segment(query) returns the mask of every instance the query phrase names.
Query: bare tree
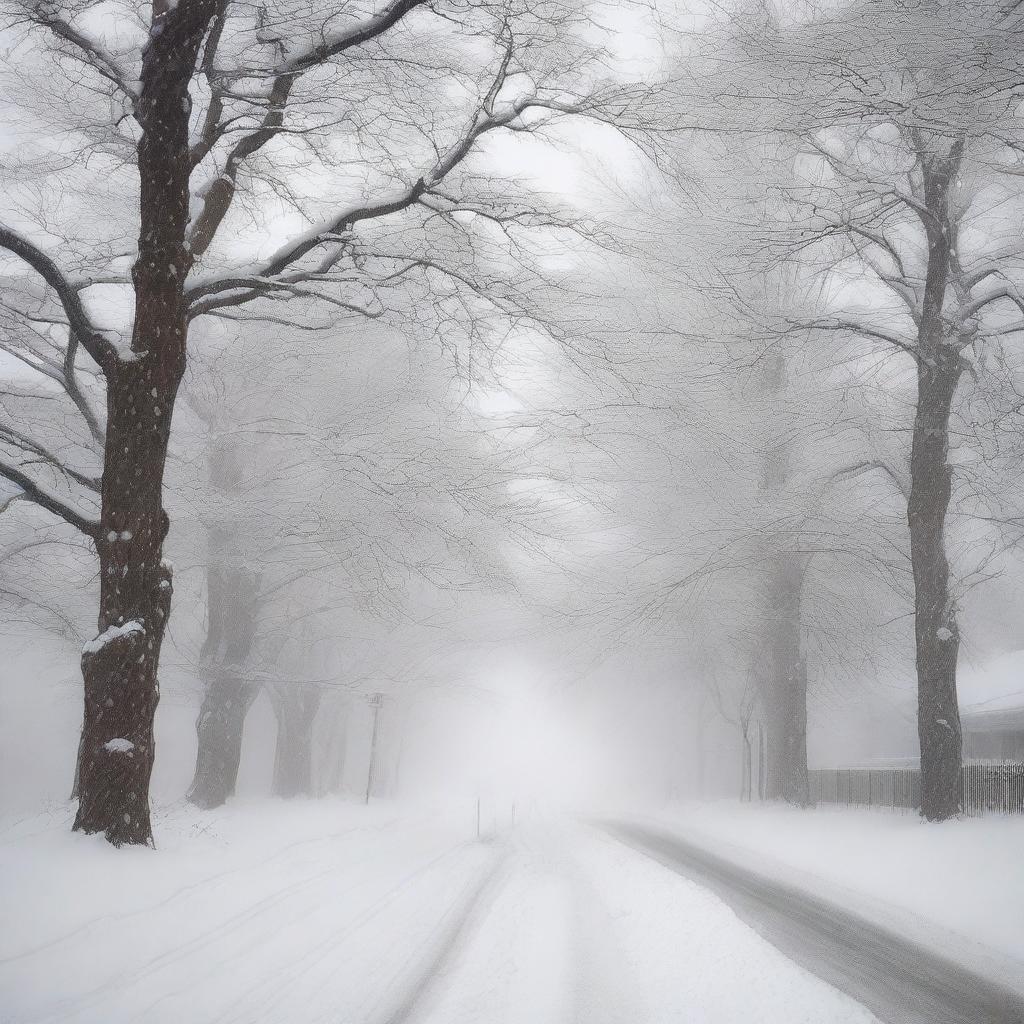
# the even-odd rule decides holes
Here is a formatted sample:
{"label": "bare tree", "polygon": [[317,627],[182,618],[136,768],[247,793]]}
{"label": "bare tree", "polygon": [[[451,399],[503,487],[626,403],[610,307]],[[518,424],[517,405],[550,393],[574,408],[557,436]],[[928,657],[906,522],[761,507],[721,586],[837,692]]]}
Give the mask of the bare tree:
{"label": "bare tree", "polygon": [[[99,511],[85,510],[31,474],[31,461],[59,462],[37,440],[15,440],[28,457],[0,462],[0,472],[31,499],[93,540],[102,572],[98,637],[84,649],[85,711],[76,830],[104,833],[113,844],[151,842],[148,789],[153,757],[152,723],[158,695],[157,667],[171,602],[172,572],[161,556],[169,522],[161,499],[172,417],[185,364],[189,326],[198,316],[274,316],[271,304],[286,297],[372,315],[383,306],[379,288],[408,289],[424,275],[459,279],[459,270],[423,252],[396,251],[373,226],[387,226],[400,214],[456,225],[452,213],[472,198],[453,188],[459,168],[496,131],[537,131],[551,115],[615,116],[631,102],[596,78],[585,14],[554,6],[473,7],[458,16],[408,0],[396,0],[373,12],[310,11],[297,19],[290,5],[243,8],[218,0],[155,3],[149,19],[128,4],[114,12],[97,3],[58,5],[27,0],[10,8],[12,24],[23,31],[22,55],[32,64],[44,59],[87,114],[75,125],[79,154],[49,164],[80,171],[91,154],[139,200],[138,245],[129,276],[122,270],[128,245],[102,245],[85,273],[76,276],[40,221],[0,226],[0,247],[36,275],[55,301],[61,358],[35,361],[37,372],[54,377],[75,401],[79,347],[99,370],[107,408],[99,483],[65,465],[60,473],[90,493]],[[108,281],[125,282],[133,309],[128,339],[103,326],[87,300],[88,289]],[[349,118],[363,163],[361,180],[344,179],[325,191],[314,182],[336,162],[335,133]],[[273,220],[280,203],[303,216],[311,227],[289,235],[275,220],[273,252],[265,256],[266,232],[244,232],[244,219]],[[392,116],[390,138],[379,138],[378,118],[397,99],[406,103],[406,117]],[[29,98],[22,106],[36,120],[65,115]],[[75,403],[98,435],[100,418],[84,400]],[[409,61],[409,49],[427,46],[438,60]],[[239,264],[228,255],[243,239],[251,256]],[[361,107],[350,99],[355,81],[371,99]],[[310,170],[310,187],[291,171],[297,162]]]}
{"label": "bare tree", "polygon": [[[962,379],[976,373],[973,353],[1019,335],[1020,295],[1008,255],[1019,250],[1017,239],[995,239],[983,227],[986,208],[1005,199],[994,170],[1012,165],[1012,117],[1021,78],[1014,62],[987,58],[992,39],[1002,48],[1017,29],[1016,19],[995,6],[930,5],[927,11],[895,0],[884,5],[853,5],[838,11],[799,10],[788,24],[751,8],[734,22],[736,47],[724,59],[725,73],[734,75],[740,54],[750,61],[752,89],[735,90],[737,123],[757,137],[753,123],[738,110],[747,95],[762,107],[767,94],[770,127],[802,139],[803,155],[796,161],[791,182],[778,190],[781,207],[789,206],[788,222],[776,225],[775,253],[819,267],[830,307],[817,316],[791,316],[792,328],[861,340],[864,360],[881,345],[912,361],[915,381],[907,478],[907,519],[914,584],[914,612],[924,816],[941,821],[959,811],[961,747],[955,675],[961,634],[946,541],[953,477],[949,457],[951,424]],[[900,482],[901,467],[869,457],[851,464],[850,472],[880,471]]]}
{"label": "bare tree", "polygon": [[237,516],[228,513],[228,507],[241,501],[240,486],[242,476],[237,441],[231,434],[213,434],[209,456],[209,481],[220,515],[208,527],[208,548],[206,558],[207,630],[199,661],[205,684],[204,697],[197,720],[197,757],[194,778],[188,794],[189,801],[206,809],[219,806],[234,793],[241,756],[243,727],[247,713],[260,690],[246,671],[259,625],[262,573],[250,562],[252,551],[247,555]]}

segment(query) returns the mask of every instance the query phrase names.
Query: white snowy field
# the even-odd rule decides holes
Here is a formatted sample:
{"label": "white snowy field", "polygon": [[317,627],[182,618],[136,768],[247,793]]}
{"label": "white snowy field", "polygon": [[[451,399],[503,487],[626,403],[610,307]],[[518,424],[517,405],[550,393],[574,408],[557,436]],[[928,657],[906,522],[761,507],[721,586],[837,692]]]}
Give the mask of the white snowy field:
{"label": "white snowy field", "polygon": [[397,1024],[405,1020],[435,1024],[538,1024],[585,1021],[589,1024],[801,1024],[872,1024],[868,1011],[790,961],[738,920],[722,902],[706,891],[588,827],[535,820],[478,843],[471,808],[416,809],[329,801],[239,803],[211,816],[182,806],[160,814],[158,850],[112,850],[101,840],[68,834],[66,810],[9,823],[0,836],[0,875],[5,924],[0,937],[0,1019],[6,1024],[65,1021],[89,1024],[133,1022]]}
{"label": "white snowy field", "polygon": [[826,806],[803,810],[784,805],[723,801],[685,803],[654,815],[659,824],[747,868],[813,892],[941,952],[1009,986],[1024,991],[1024,817],[996,815],[958,819],[939,824],[923,822],[916,814],[883,810]]}
{"label": "white snowy field", "polygon": [[0,863],[6,924],[0,937],[0,1021],[11,1022],[73,1021],[88,1024],[147,1021],[385,1021],[417,970],[409,952],[427,948],[448,915],[463,902],[495,854],[493,848],[476,843],[471,814],[423,813],[326,800],[243,804],[209,815],[182,804],[155,821],[159,849],[111,849],[102,838],[70,835],[66,813],[27,821],[0,837]]}

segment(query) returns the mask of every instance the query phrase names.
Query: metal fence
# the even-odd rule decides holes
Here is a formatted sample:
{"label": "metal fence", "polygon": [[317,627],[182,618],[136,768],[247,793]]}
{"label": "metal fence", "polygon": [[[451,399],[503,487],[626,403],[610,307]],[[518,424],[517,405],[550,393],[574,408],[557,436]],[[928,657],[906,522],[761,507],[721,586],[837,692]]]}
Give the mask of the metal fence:
{"label": "metal fence", "polygon": [[[808,771],[811,802],[911,810],[920,808],[920,770],[916,768],[879,768],[875,769],[819,769]],[[1024,814],[1024,762],[965,764],[961,771],[961,782],[963,807],[966,814],[1001,813]]]}

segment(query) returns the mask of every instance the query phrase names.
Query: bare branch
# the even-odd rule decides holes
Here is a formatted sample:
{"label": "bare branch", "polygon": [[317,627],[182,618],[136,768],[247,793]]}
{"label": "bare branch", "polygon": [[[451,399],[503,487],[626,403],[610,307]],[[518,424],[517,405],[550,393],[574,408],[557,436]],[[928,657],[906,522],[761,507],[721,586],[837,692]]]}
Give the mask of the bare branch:
{"label": "bare branch", "polygon": [[36,271],[56,293],[67,316],[70,329],[95,362],[105,371],[116,356],[116,351],[113,346],[94,326],[81,300],[80,294],[51,258],[38,247],[10,228],[0,225],[0,247],[17,256]]}
{"label": "bare branch", "polygon": [[[260,266],[240,268],[222,277],[198,280],[185,292],[190,303],[236,287],[235,283],[241,278],[268,280],[277,277],[315,249],[325,245],[347,243],[350,230],[358,223],[387,217],[412,207],[465,160],[481,137],[492,131],[511,127],[529,109],[544,109],[567,113],[580,113],[586,107],[537,97],[531,95],[511,104],[502,112],[489,114],[481,107],[472,123],[462,137],[448,148],[423,175],[411,184],[375,201],[355,204],[290,241]],[[498,80],[507,74],[508,65],[504,62],[499,69]],[[260,293],[257,289],[251,298],[258,298]]]}
{"label": "bare branch", "polygon": [[891,345],[912,356],[916,359],[921,358],[913,343],[890,332],[857,320],[850,320],[840,317],[824,317],[802,325],[811,329],[835,331],[847,331]]}
{"label": "bare branch", "polygon": [[101,487],[99,479],[80,472],[66,465],[52,452],[43,445],[12,427],[0,424],[0,442],[6,442],[13,447],[30,454],[41,460],[63,475],[99,495]]}
{"label": "bare branch", "polygon": [[872,471],[880,471],[887,475],[896,486],[902,495],[908,500],[910,495],[910,486],[889,464],[882,460],[873,459],[859,462],[834,472],[830,477],[828,482],[831,483],[856,477]]}
{"label": "bare branch", "polygon": [[1010,285],[1006,285],[996,290],[974,299],[963,308],[961,315],[963,320],[968,320],[976,315],[989,305],[1003,299],[1013,304],[1024,315],[1024,298],[1016,288]]}
{"label": "bare branch", "polygon": [[319,65],[386,32],[413,10],[423,5],[424,0],[392,0],[379,13],[360,23],[325,39],[321,44],[284,62],[278,70],[278,74],[289,75],[301,73]]}
{"label": "bare branch", "polygon": [[129,100],[133,108],[138,97],[116,60],[101,45],[74,26],[58,12],[54,4],[37,2],[32,4],[30,15],[33,22],[49,30],[53,35],[69,44],[71,48],[69,56],[91,68],[115,87],[122,96]]}
{"label": "bare branch", "polygon": [[35,482],[20,469],[0,461],[0,475],[21,488],[26,499],[33,502],[74,527],[87,536],[95,540],[99,536],[100,522],[89,518]]}

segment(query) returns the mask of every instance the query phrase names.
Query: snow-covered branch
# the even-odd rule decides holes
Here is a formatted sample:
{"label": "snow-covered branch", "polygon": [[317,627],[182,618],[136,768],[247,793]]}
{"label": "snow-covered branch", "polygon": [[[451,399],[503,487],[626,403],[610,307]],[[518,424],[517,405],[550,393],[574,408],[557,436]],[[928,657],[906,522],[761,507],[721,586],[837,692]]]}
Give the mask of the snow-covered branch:
{"label": "snow-covered branch", "polygon": [[38,273],[55,292],[68,319],[69,328],[77,340],[100,367],[106,371],[115,357],[116,351],[110,342],[97,330],[84,306],[79,291],[51,258],[43,250],[20,234],[0,224],[0,247],[16,256]]}

